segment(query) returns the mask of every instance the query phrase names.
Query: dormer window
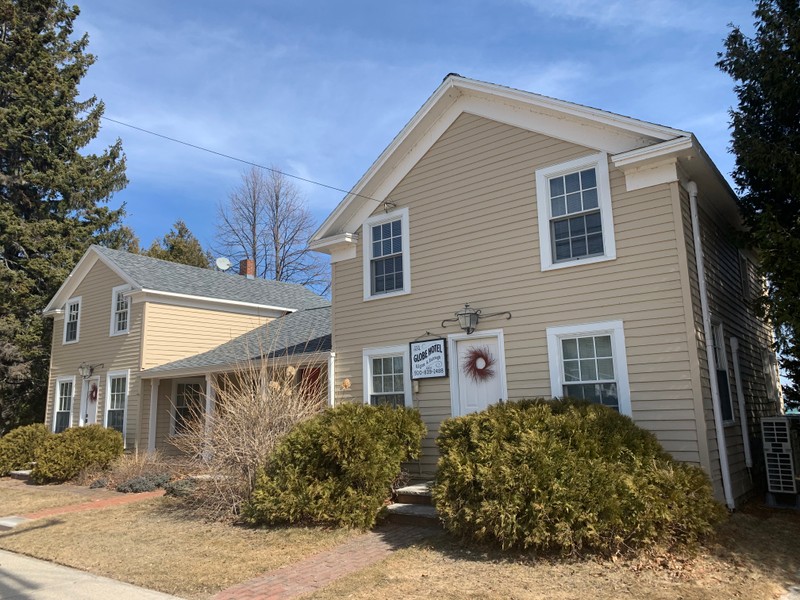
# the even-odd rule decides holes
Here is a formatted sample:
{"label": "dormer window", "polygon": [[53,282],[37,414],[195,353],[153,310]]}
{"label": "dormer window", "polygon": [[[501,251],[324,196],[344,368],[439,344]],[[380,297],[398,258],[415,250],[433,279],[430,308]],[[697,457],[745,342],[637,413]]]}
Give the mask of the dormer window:
{"label": "dormer window", "polygon": [[382,215],[378,215],[367,220],[364,224],[364,300],[375,298],[410,293],[410,277],[408,223],[408,209],[404,208]]}
{"label": "dormer window", "polygon": [[129,289],[128,285],[118,286],[113,288],[112,293],[111,319],[110,332],[111,336],[129,333],[130,314],[130,299],[126,294]]}
{"label": "dormer window", "polygon": [[66,304],[65,309],[65,316],[63,344],[79,342],[80,316],[80,312],[81,298],[77,297],[69,300]]}

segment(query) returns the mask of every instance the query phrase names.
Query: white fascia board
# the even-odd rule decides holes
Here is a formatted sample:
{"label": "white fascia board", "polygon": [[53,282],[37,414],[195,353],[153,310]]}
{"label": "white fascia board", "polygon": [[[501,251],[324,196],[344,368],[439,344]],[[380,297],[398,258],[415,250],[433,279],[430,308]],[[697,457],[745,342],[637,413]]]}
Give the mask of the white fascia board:
{"label": "white fascia board", "polygon": [[330,255],[332,263],[355,258],[358,239],[358,235],[354,233],[345,233],[338,235],[317,240],[309,244],[309,248],[314,251]]}
{"label": "white fascia board", "polygon": [[144,288],[138,291],[144,294],[141,301],[147,301],[191,307],[203,308],[263,316],[273,316],[278,317],[288,313],[295,313],[298,309],[238,301],[161,291]]}
{"label": "white fascia board", "polygon": [[620,153],[612,156],[611,159],[615,167],[620,168],[633,165],[637,165],[645,162],[664,158],[671,155],[686,154],[695,154],[695,142],[693,137],[690,133],[687,137],[679,137],[659,144]]}
{"label": "white fascia board", "polygon": [[52,316],[62,309],[63,305],[73,294],[75,290],[98,260],[102,262],[117,275],[127,284],[137,288],[137,283],[126,273],[119,268],[114,262],[90,247],[82,257],[55,294],[43,311],[43,316]]}

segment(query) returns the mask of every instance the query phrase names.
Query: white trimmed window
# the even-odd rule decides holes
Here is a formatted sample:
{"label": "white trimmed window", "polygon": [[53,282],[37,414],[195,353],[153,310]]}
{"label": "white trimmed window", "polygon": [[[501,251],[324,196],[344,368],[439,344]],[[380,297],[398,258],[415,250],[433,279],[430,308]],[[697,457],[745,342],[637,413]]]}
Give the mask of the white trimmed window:
{"label": "white trimmed window", "polygon": [[191,380],[176,381],[173,388],[173,415],[171,431],[173,435],[178,435],[184,432],[192,419],[198,418],[205,412],[205,394],[204,390],[205,386],[203,378]]}
{"label": "white trimmed window", "polygon": [[56,380],[55,399],[53,418],[53,431],[58,434],[71,426],[71,414],[74,397],[75,377],[63,377]]}
{"label": "white trimmed window", "polygon": [[112,294],[110,336],[125,334],[129,332],[130,312],[130,298],[125,295],[129,289],[128,285],[113,287]]}
{"label": "white trimmed window", "polygon": [[712,323],[713,351],[713,355],[720,402],[720,407],[724,425],[731,424],[734,422],[734,413],[732,396],[729,381],[727,356],[725,344],[725,339],[723,327],[721,323]]}
{"label": "white trimmed window", "polygon": [[364,299],[397,295],[410,292],[410,259],[408,224],[408,209],[404,208],[382,215],[378,215],[366,220],[363,226],[364,240]]}
{"label": "white trimmed window", "polygon": [[79,342],[80,324],[80,316],[81,298],[77,297],[69,300],[66,304],[65,308],[64,327],[63,344]]}
{"label": "white trimmed window", "polygon": [[407,346],[395,346],[391,347],[363,349],[364,402],[373,406],[386,405],[397,407],[412,406],[409,354]]}
{"label": "white trimmed window", "polygon": [[552,396],[579,398],[611,407],[623,414],[631,416],[631,409],[623,324],[621,320],[598,323],[547,328],[547,337]]}
{"label": "white trimmed window", "polygon": [[541,264],[542,270],[547,270],[614,259],[616,257],[607,156],[605,152],[537,170],[536,176]]}
{"label": "white trimmed window", "polygon": [[125,414],[127,405],[129,372],[125,371],[109,372],[107,378],[107,390],[105,420],[105,427],[114,429],[124,434],[125,430]]}

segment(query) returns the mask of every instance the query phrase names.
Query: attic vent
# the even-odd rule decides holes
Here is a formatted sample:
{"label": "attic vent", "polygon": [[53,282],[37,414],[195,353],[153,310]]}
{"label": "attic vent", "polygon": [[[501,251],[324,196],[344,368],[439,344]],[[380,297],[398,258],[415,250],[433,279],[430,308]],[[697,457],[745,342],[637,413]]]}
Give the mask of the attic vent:
{"label": "attic vent", "polygon": [[793,494],[797,493],[797,488],[794,471],[794,467],[789,420],[783,417],[762,418],[762,436],[767,473],[768,489],[770,493],[784,493]]}

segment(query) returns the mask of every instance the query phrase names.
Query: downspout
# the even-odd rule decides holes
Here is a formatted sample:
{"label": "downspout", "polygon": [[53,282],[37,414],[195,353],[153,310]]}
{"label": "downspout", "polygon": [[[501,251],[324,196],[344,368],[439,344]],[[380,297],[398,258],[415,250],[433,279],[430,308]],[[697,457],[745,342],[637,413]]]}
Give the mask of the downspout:
{"label": "downspout", "polygon": [[746,412],[745,401],[742,387],[739,362],[739,343],[737,337],[731,337],[730,340],[737,394],[737,398],[739,409],[740,424],[742,435],[746,466],[748,470],[752,469],[753,465],[749,436],[748,423],[746,416]]}
{"label": "downspout", "polygon": [[707,365],[712,398],[712,405],[724,495],[727,507],[731,510],[736,509],[732,491],[726,443],[721,411],[721,404],[714,360],[713,337],[705,276],[704,259],[697,202],[698,187],[694,181],[689,181],[686,187],[689,194],[692,229],[702,317],[705,341]]}
{"label": "downspout", "polygon": [[328,406],[332,408],[335,406],[335,352],[330,352],[328,358]]}

